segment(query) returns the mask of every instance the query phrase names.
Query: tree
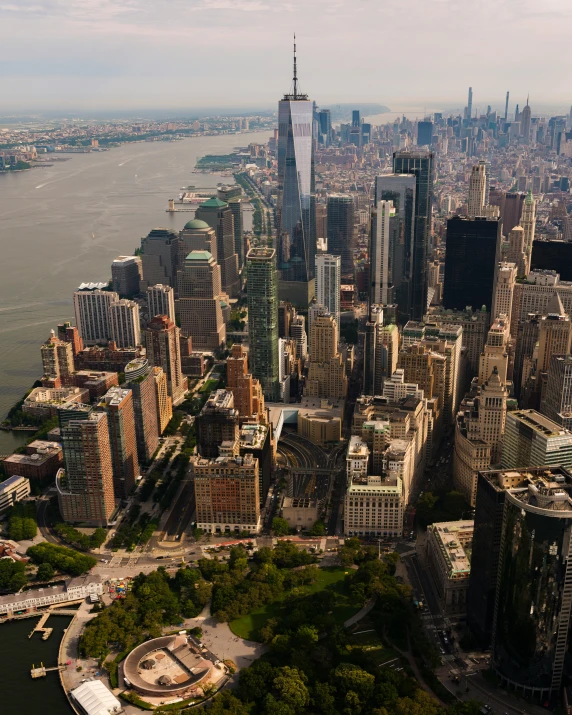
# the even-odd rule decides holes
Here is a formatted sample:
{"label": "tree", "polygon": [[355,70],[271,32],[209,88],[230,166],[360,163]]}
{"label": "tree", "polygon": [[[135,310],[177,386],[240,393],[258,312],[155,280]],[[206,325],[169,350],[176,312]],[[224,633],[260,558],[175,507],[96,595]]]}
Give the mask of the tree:
{"label": "tree", "polygon": [[53,578],[54,574],[54,568],[48,563],[43,563],[38,567],[37,574],[37,579],[41,581],[48,581]]}
{"label": "tree", "polygon": [[316,521],[311,530],[311,535],[314,536],[321,536],[325,535],[326,531],[325,525],[323,521],[321,520],[317,520],[319,521]]}
{"label": "tree", "polygon": [[432,492],[426,492],[418,499],[416,507],[416,517],[418,524],[424,528],[435,521],[435,507],[438,500]]}
{"label": "tree", "polygon": [[13,561],[7,558],[0,560],[0,590],[15,592],[21,589],[27,582],[25,571],[25,564],[21,562]]}
{"label": "tree", "polygon": [[272,521],[272,530],[276,536],[284,536],[289,534],[290,530],[289,524],[285,519],[278,517],[274,517]]}
{"label": "tree", "polygon": [[356,665],[349,663],[342,663],[332,672],[332,682],[338,690],[345,694],[352,690],[362,700],[367,700],[373,695],[375,684],[375,677],[371,674]]}
{"label": "tree", "polygon": [[248,710],[244,707],[243,703],[228,690],[225,690],[211,700],[211,705],[207,707],[207,712],[211,715],[222,715],[226,714],[231,715],[248,715]]}
{"label": "tree", "polygon": [[273,683],[274,687],[278,693],[281,701],[285,703],[295,711],[301,711],[305,706],[309,704],[309,693],[305,683],[307,681],[307,677],[295,667],[285,666],[280,668],[279,675],[275,678]]}

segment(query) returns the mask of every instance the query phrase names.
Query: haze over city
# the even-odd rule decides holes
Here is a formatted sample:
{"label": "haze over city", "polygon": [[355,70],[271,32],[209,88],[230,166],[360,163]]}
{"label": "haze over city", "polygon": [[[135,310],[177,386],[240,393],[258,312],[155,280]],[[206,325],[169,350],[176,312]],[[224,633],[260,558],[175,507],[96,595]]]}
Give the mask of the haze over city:
{"label": "haze over city", "polygon": [[461,107],[467,84],[474,86],[476,106],[485,110],[487,103],[500,110],[505,90],[524,97],[529,91],[537,106],[566,105],[570,63],[559,56],[569,44],[572,7],[567,0],[549,0],[541,5],[534,0],[408,0],[398,3],[381,3],[376,0],[320,0],[277,2],[262,0],[24,0],[11,2],[0,2],[0,23],[3,39],[0,49],[0,87],[3,113],[39,110],[195,109],[205,107],[246,107],[266,109],[272,106],[278,89],[287,90],[291,79],[289,60],[292,33],[298,32],[301,85],[320,104],[354,100],[380,102],[397,111],[406,106]]}

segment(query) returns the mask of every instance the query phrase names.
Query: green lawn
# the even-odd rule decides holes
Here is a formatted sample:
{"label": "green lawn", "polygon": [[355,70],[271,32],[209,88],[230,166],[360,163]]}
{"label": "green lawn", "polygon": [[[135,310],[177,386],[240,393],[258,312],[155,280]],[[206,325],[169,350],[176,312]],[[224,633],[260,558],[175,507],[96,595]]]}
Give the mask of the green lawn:
{"label": "green lawn", "polygon": [[219,379],[208,379],[199,390],[200,393],[209,393],[211,392],[217,387],[219,383]]}
{"label": "green lawn", "polygon": [[367,616],[355,626],[355,630],[348,638],[348,646],[350,650],[361,650],[371,659],[375,666],[379,666],[400,657],[399,653],[386,646],[378,635],[371,620]]}
{"label": "green lawn", "polygon": [[[350,595],[344,580],[348,570],[340,567],[320,568],[318,577],[314,583],[299,590],[309,594],[328,588],[338,595],[338,600],[333,609],[333,615],[338,623],[342,623],[353,615],[361,608],[362,604],[353,600]],[[259,640],[259,631],[269,619],[280,616],[281,611],[285,606],[283,599],[279,600],[255,609],[247,615],[230,622],[229,626],[234,634],[242,638],[250,640]],[[284,594],[284,598],[289,594]]]}

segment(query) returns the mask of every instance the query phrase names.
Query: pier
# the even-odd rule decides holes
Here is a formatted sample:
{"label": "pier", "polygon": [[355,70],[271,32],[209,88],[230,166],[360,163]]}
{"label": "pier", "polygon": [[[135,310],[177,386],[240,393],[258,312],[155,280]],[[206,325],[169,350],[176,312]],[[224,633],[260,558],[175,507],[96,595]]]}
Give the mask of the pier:
{"label": "pier", "polygon": [[46,676],[48,672],[65,670],[67,666],[61,665],[46,668],[42,663],[37,669],[33,664],[31,671],[31,677],[34,679],[40,678]]}

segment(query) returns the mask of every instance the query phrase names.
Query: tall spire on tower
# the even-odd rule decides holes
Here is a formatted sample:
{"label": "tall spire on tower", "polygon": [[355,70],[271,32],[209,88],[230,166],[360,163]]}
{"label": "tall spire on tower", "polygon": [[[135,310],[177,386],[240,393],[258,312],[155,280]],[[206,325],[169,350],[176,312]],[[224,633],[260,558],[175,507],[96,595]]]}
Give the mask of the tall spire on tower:
{"label": "tall spire on tower", "polygon": [[293,59],[293,92],[294,98],[297,98],[298,93],[297,90],[297,69],[296,46],[296,36],[294,32]]}

